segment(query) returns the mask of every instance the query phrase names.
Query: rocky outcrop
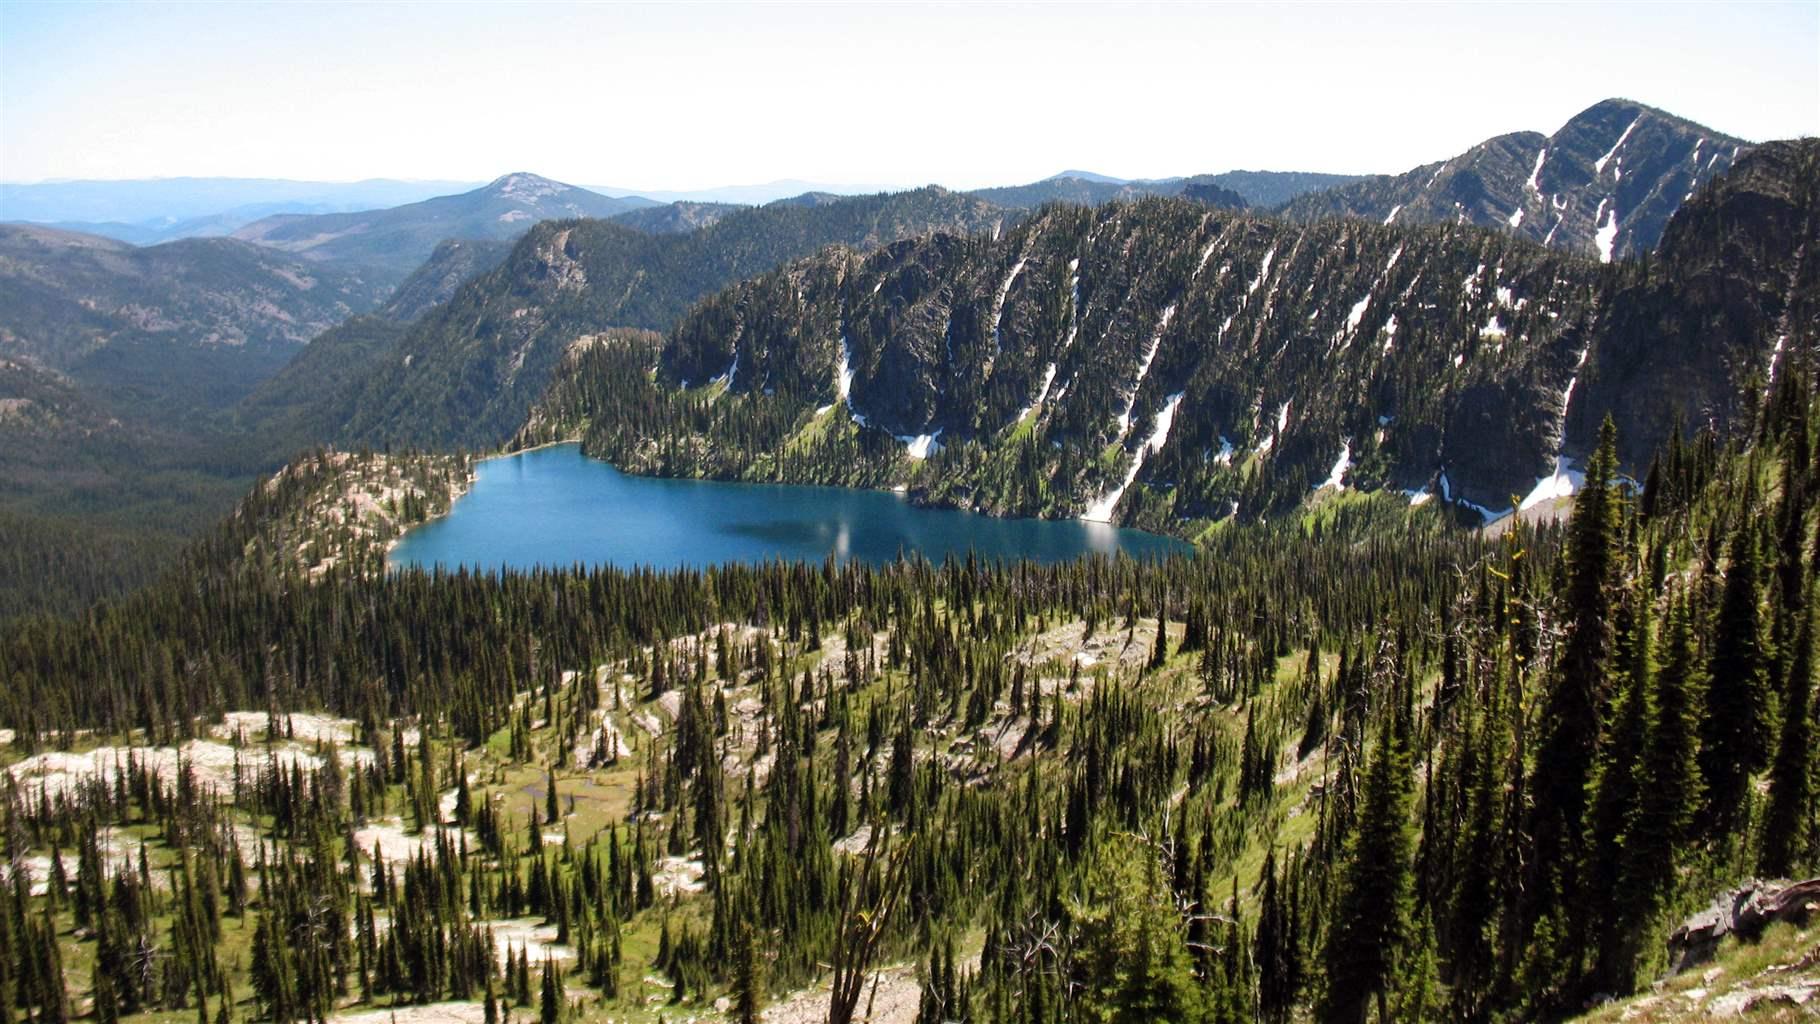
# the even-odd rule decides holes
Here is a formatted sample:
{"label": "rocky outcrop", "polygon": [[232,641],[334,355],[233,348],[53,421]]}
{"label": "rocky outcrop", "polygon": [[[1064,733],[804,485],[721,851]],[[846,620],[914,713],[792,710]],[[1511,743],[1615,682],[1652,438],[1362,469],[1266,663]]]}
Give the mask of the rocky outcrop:
{"label": "rocky outcrop", "polygon": [[1589,447],[1606,412],[1615,418],[1625,460],[1641,465],[1678,419],[1689,425],[1730,429],[1752,406],[1781,359],[1814,351],[1820,336],[1820,140],[1767,143],[1748,152],[1733,173],[1713,181],[1681,208],[1664,234],[1656,259],[1618,273],[1604,305],[1610,310],[1585,370],[1567,426],[1572,447]]}
{"label": "rocky outcrop", "polygon": [[1751,879],[1717,897],[1708,907],[1689,917],[1673,931],[1668,944],[1671,968],[1676,973],[1712,959],[1721,941],[1730,934],[1746,940],[1753,939],[1771,924],[1780,921],[1805,921],[1820,909],[1820,877],[1799,882],[1780,884]]}

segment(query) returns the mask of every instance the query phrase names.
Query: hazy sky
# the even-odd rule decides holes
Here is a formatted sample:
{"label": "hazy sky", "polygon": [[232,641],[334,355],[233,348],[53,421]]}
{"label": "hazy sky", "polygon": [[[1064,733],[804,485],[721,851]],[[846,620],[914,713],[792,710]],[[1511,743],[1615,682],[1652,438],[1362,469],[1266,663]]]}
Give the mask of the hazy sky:
{"label": "hazy sky", "polygon": [[1776,4],[1131,6],[372,4],[37,4],[0,0],[0,181],[200,175],[342,180],[372,177],[483,179],[522,169],[581,184],[677,189],[780,179],[970,187],[1032,180],[1071,167],[1135,178],[1250,168],[1392,172],[1453,154],[1496,132],[1548,131],[1605,96],[1626,95],[1751,140],[1820,133],[1820,0]]}

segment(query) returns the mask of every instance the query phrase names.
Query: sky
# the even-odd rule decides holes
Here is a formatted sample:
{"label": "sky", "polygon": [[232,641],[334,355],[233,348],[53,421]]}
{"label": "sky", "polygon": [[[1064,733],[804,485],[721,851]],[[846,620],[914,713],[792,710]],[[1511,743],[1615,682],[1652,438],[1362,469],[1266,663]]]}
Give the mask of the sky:
{"label": "sky", "polygon": [[1106,5],[373,3],[47,4],[0,0],[0,182],[193,175],[343,181],[377,177],[482,180],[520,169],[583,185],[676,190],[779,180],[966,188],[1032,181],[1071,167],[1124,177],[1157,177],[1238,169],[1393,172],[1452,155],[1496,133],[1554,129],[1598,99],[1622,95],[1752,140],[1820,133],[1820,0],[1791,3]]}

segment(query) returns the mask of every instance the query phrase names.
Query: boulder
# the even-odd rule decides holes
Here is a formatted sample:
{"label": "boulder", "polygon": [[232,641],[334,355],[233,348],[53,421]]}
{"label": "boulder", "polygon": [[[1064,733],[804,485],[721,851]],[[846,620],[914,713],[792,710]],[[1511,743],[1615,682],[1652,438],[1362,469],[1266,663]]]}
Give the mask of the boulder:
{"label": "boulder", "polygon": [[1802,920],[1820,907],[1820,877],[1792,883],[1775,883],[1751,879],[1717,897],[1709,906],[1686,919],[1672,934],[1668,943],[1671,972],[1676,973],[1711,959],[1725,935],[1735,934],[1747,940],[1756,938],[1771,922]]}

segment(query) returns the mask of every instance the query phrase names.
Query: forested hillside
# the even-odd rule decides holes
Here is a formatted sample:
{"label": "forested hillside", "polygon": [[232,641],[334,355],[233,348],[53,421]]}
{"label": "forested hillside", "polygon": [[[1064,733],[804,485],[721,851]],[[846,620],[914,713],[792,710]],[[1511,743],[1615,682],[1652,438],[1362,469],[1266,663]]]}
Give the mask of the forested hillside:
{"label": "forested hillside", "polygon": [[298,1021],[363,1010],[404,1020],[483,1019],[535,1005],[542,1019],[754,1018],[763,1006],[848,1022],[867,1004],[897,1021],[1548,1019],[1644,985],[1666,968],[1671,925],[1740,876],[1799,877],[1820,863],[1813,783],[1813,578],[1820,565],[1812,366],[1792,355],[1745,444],[1675,436],[1637,489],[1615,475],[1617,439],[1604,427],[1569,527],[1516,525],[1496,541],[1415,519],[1383,497],[1211,537],[1206,556],[1160,564],[769,566],[680,573],[382,574],[372,558],[340,562],[310,537],[324,496],[364,495],[408,518],[414,479],[434,489],[460,466],[322,456],[261,487],[168,584],[77,619],[17,624],[0,633],[0,721],[7,729],[6,886],[0,888],[0,1009],[47,1020],[163,1014]]}
{"label": "forested hillside", "polygon": [[1018,216],[977,200],[932,188],[912,192],[842,199],[812,207],[778,205],[739,211],[693,233],[648,234],[607,220],[563,221],[540,224],[522,239],[501,267],[461,287],[452,300],[419,319],[386,356],[368,369],[358,392],[327,397],[350,410],[334,437],[346,443],[491,446],[510,438],[548,383],[551,371],[577,341],[615,327],[667,329],[698,299],[739,279],[768,270],[833,243],[866,248],[939,230],[992,233]]}
{"label": "forested hillside", "polygon": [[312,336],[351,315],[371,309],[384,296],[382,287],[354,272],[308,265],[288,256],[230,239],[189,239],[141,249],[105,238],[21,225],[0,225],[0,354],[67,374],[113,411],[174,416],[229,405],[278,368]]}
{"label": "forested hillside", "polygon": [[1401,491],[1413,502],[1459,502],[1471,520],[1571,491],[1605,414],[1620,424],[1620,461],[1633,475],[1680,422],[1728,429],[1748,416],[1778,358],[1814,349],[1815,268],[1804,241],[1820,230],[1820,146],[1809,142],[1764,145],[1682,208],[1657,257],[1609,267],[1473,226],[1396,227],[1336,219],[1303,226],[1158,199],[1101,208],[1048,207],[997,239],[936,236],[865,254],[835,248],[706,299],[670,334],[651,379],[642,355],[606,345],[574,358],[521,443],[584,433],[587,449],[629,469],[660,474],[911,486],[925,499],[1003,514],[1080,515],[1193,534],[1208,520],[1283,514],[1321,488]]}
{"label": "forested hillside", "polygon": [[10,224],[0,227],[0,529],[5,565],[0,572],[0,619],[24,613],[70,613],[154,580],[186,542],[206,531],[269,462],[247,458],[242,440],[216,427],[213,418],[277,372],[315,335],[375,306],[384,291],[362,276],[228,239],[191,239],[143,249],[92,236]]}
{"label": "forested hillside", "polygon": [[654,206],[615,215],[612,219],[619,223],[651,234],[684,233],[710,226],[727,215],[745,208],[738,204],[712,202],[679,201],[660,206]]}
{"label": "forested hillside", "polygon": [[499,266],[511,252],[513,244],[510,240],[449,238],[439,243],[426,260],[396,287],[380,308],[380,314],[399,323],[408,323],[417,319],[432,308],[448,301],[463,283]]}

